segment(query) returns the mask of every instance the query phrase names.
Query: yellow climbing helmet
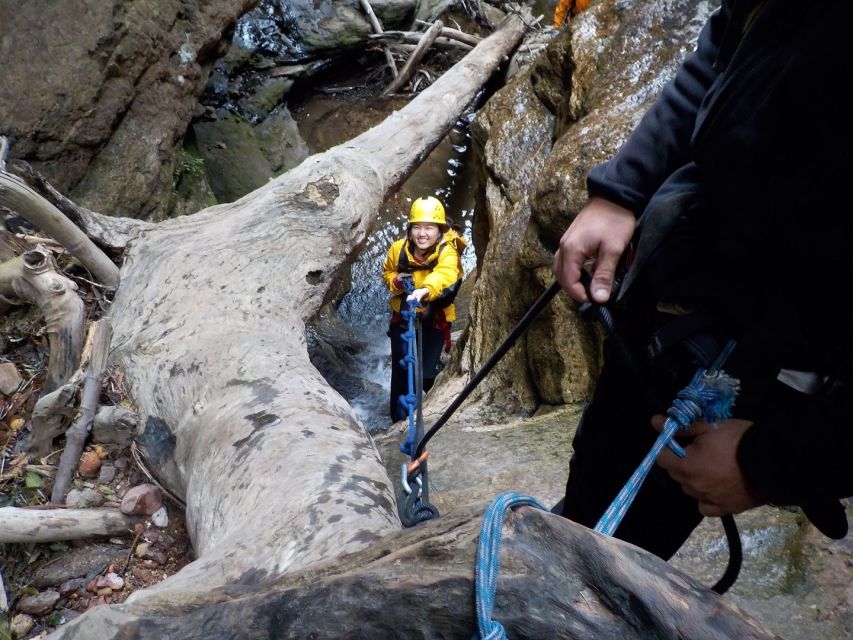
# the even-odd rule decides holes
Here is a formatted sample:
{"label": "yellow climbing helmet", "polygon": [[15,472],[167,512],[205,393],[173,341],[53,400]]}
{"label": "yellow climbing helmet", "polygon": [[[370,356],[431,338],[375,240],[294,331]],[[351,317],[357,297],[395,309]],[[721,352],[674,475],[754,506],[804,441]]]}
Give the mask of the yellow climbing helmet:
{"label": "yellow climbing helmet", "polygon": [[447,226],[444,207],[438,199],[432,196],[425,196],[415,200],[410,209],[409,224],[422,223],[430,223]]}

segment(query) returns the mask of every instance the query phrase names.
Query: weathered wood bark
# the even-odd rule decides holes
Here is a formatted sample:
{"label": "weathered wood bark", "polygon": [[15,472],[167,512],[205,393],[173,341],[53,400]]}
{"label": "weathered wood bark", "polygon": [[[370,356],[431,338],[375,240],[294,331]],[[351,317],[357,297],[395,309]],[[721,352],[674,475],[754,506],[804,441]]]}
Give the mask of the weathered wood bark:
{"label": "weathered wood bark", "polygon": [[133,530],[134,524],[142,520],[138,517],[123,515],[118,509],[106,508],[66,509],[28,509],[12,507],[2,507],[0,511],[0,543],[37,543],[76,540],[93,537],[125,534]]}
{"label": "weathered wood bark", "polygon": [[[259,572],[205,594],[186,594],[153,602],[96,608],[71,624],[62,636],[68,640],[95,638],[99,640],[152,640],[171,637],[193,640],[216,638],[355,640],[379,638],[427,638],[470,639],[477,627],[475,616],[474,567],[481,508],[446,517],[394,534],[361,551],[326,564],[266,581]],[[634,638],[713,640],[770,640],[774,638],[730,604],[658,558],[629,545],[607,538],[552,514],[526,508],[508,515],[505,525],[494,619],[502,623],[512,639],[619,640]]]}
{"label": "weathered wood bark", "polygon": [[34,407],[31,417],[31,435],[26,447],[34,456],[38,457],[48,454],[51,441],[64,431],[76,412],[76,395],[83,378],[82,372],[78,371],[64,384],[50,393],[41,396]]}
{"label": "weathered wood bark", "polygon": [[0,264],[0,295],[9,298],[16,298],[38,305],[44,315],[50,346],[50,355],[47,378],[44,387],[45,392],[50,392],[66,381],[79,365],[79,358],[82,351],[84,331],[84,306],[77,293],[77,285],[56,270],[51,254],[42,248],[29,251],[17,258]]}

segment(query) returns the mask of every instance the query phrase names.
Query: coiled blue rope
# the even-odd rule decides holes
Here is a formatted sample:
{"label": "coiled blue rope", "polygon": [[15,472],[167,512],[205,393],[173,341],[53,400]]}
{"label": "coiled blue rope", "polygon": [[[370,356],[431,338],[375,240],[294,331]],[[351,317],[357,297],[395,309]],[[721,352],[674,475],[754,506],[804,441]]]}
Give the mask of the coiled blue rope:
{"label": "coiled blue rope", "polygon": [[546,507],[533,498],[516,492],[508,492],[500,495],[493,501],[485,513],[478,541],[475,581],[476,607],[478,634],[474,636],[474,640],[503,640],[507,638],[505,629],[501,623],[491,618],[495,602],[495,595],[500,564],[500,545],[502,537],[502,527],[506,512],[510,507],[528,505],[547,511]]}

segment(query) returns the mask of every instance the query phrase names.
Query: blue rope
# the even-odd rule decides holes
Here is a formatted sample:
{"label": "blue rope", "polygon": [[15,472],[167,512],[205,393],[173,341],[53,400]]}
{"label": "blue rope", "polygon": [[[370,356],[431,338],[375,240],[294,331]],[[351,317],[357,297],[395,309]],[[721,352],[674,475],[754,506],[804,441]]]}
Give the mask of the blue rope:
{"label": "blue rope", "polygon": [[[712,423],[729,418],[738,390],[739,381],[721,370],[723,364],[731,353],[736,343],[730,341],[709,370],[699,369],[688,386],[680,391],[668,411],[664,429],[643,461],[595,527],[596,531],[609,535],[615,531],[661,451],[668,446],[683,456],[685,451],[673,442],[673,435],[680,429],[687,428],[700,418]],[[475,578],[476,610],[478,631],[473,640],[504,640],[508,637],[502,624],[492,619],[500,560],[499,555],[503,521],[508,508],[519,505],[530,505],[546,511],[549,510],[533,498],[514,492],[499,494],[487,509],[479,535]]]}
{"label": "blue rope", "polygon": [[721,368],[734,346],[733,340],[726,347],[709,370],[698,369],[689,385],[680,391],[667,413],[667,417],[663,429],[650,450],[595,526],[594,530],[609,536],[613,535],[636,496],[662,450],[669,446],[682,458],[685,454],[684,450],[672,441],[677,430],[689,428],[699,417],[712,424],[731,416],[731,410],[738,391],[739,381],[724,373]]}
{"label": "blue rope", "polygon": [[475,581],[476,607],[478,634],[474,636],[474,640],[503,640],[507,638],[505,629],[501,623],[491,619],[495,601],[495,595],[500,564],[500,546],[503,522],[507,510],[514,506],[530,505],[546,511],[546,507],[533,498],[516,492],[508,492],[500,495],[494,500],[485,513],[478,541]]}
{"label": "blue rope", "polygon": [[[404,301],[406,308],[401,304],[401,317],[408,325],[407,330],[400,335],[406,346],[406,353],[399,363],[407,368],[408,393],[399,396],[398,403],[401,409],[407,413],[409,425],[408,438],[400,446],[400,451],[411,458],[414,454],[416,445],[416,434],[415,411],[418,405],[418,400],[415,390],[415,368],[417,359],[415,320],[417,315],[417,301]],[[403,282],[406,293],[411,294],[414,288],[413,283],[407,277]]]}

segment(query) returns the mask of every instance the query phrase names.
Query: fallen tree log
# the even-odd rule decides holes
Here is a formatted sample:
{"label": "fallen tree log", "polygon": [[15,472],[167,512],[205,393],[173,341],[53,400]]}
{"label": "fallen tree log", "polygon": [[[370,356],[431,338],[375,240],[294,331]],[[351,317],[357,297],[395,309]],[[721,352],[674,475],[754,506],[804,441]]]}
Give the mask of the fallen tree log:
{"label": "fallen tree log", "polygon": [[[287,576],[271,577],[261,570],[212,591],[177,594],[144,603],[99,607],[87,613],[85,624],[74,621],[62,636],[67,640],[95,638],[102,640],[158,640],[171,637],[193,640],[224,638],[338,640],[344,638],[471,638],[477,627],[475,616],[474,566],[482,505],[393,534],[361,551]],[[550,637],[571,640],[647,638],[682,640],[770,640],[777,637],[763,630],[733,606],[656,557],[630,545],[603,536],[550,513],[526,508],[508,514],[503,541],[496,604],[492,617],[503,624],[509,638],[539,640]]]}
{"label": "fallen tree log", "polygon": [[58,241],[91,272],[98,281],[111,288],[118,286],[119,269],[80,229],[69,221],[57,208],[41,197],[22,180],[4,170],[0,170],[0,204],[18,213]]}
{"label": "fallen tree log", "polygon": [[61,509],[33,509],[10,507],[2,507],[0,511],[0,543],[41,543],[83,539],[93,537],[126,534],[133,530],[134,525],[142,520],[138,517],[128,516],[113,508]]}

